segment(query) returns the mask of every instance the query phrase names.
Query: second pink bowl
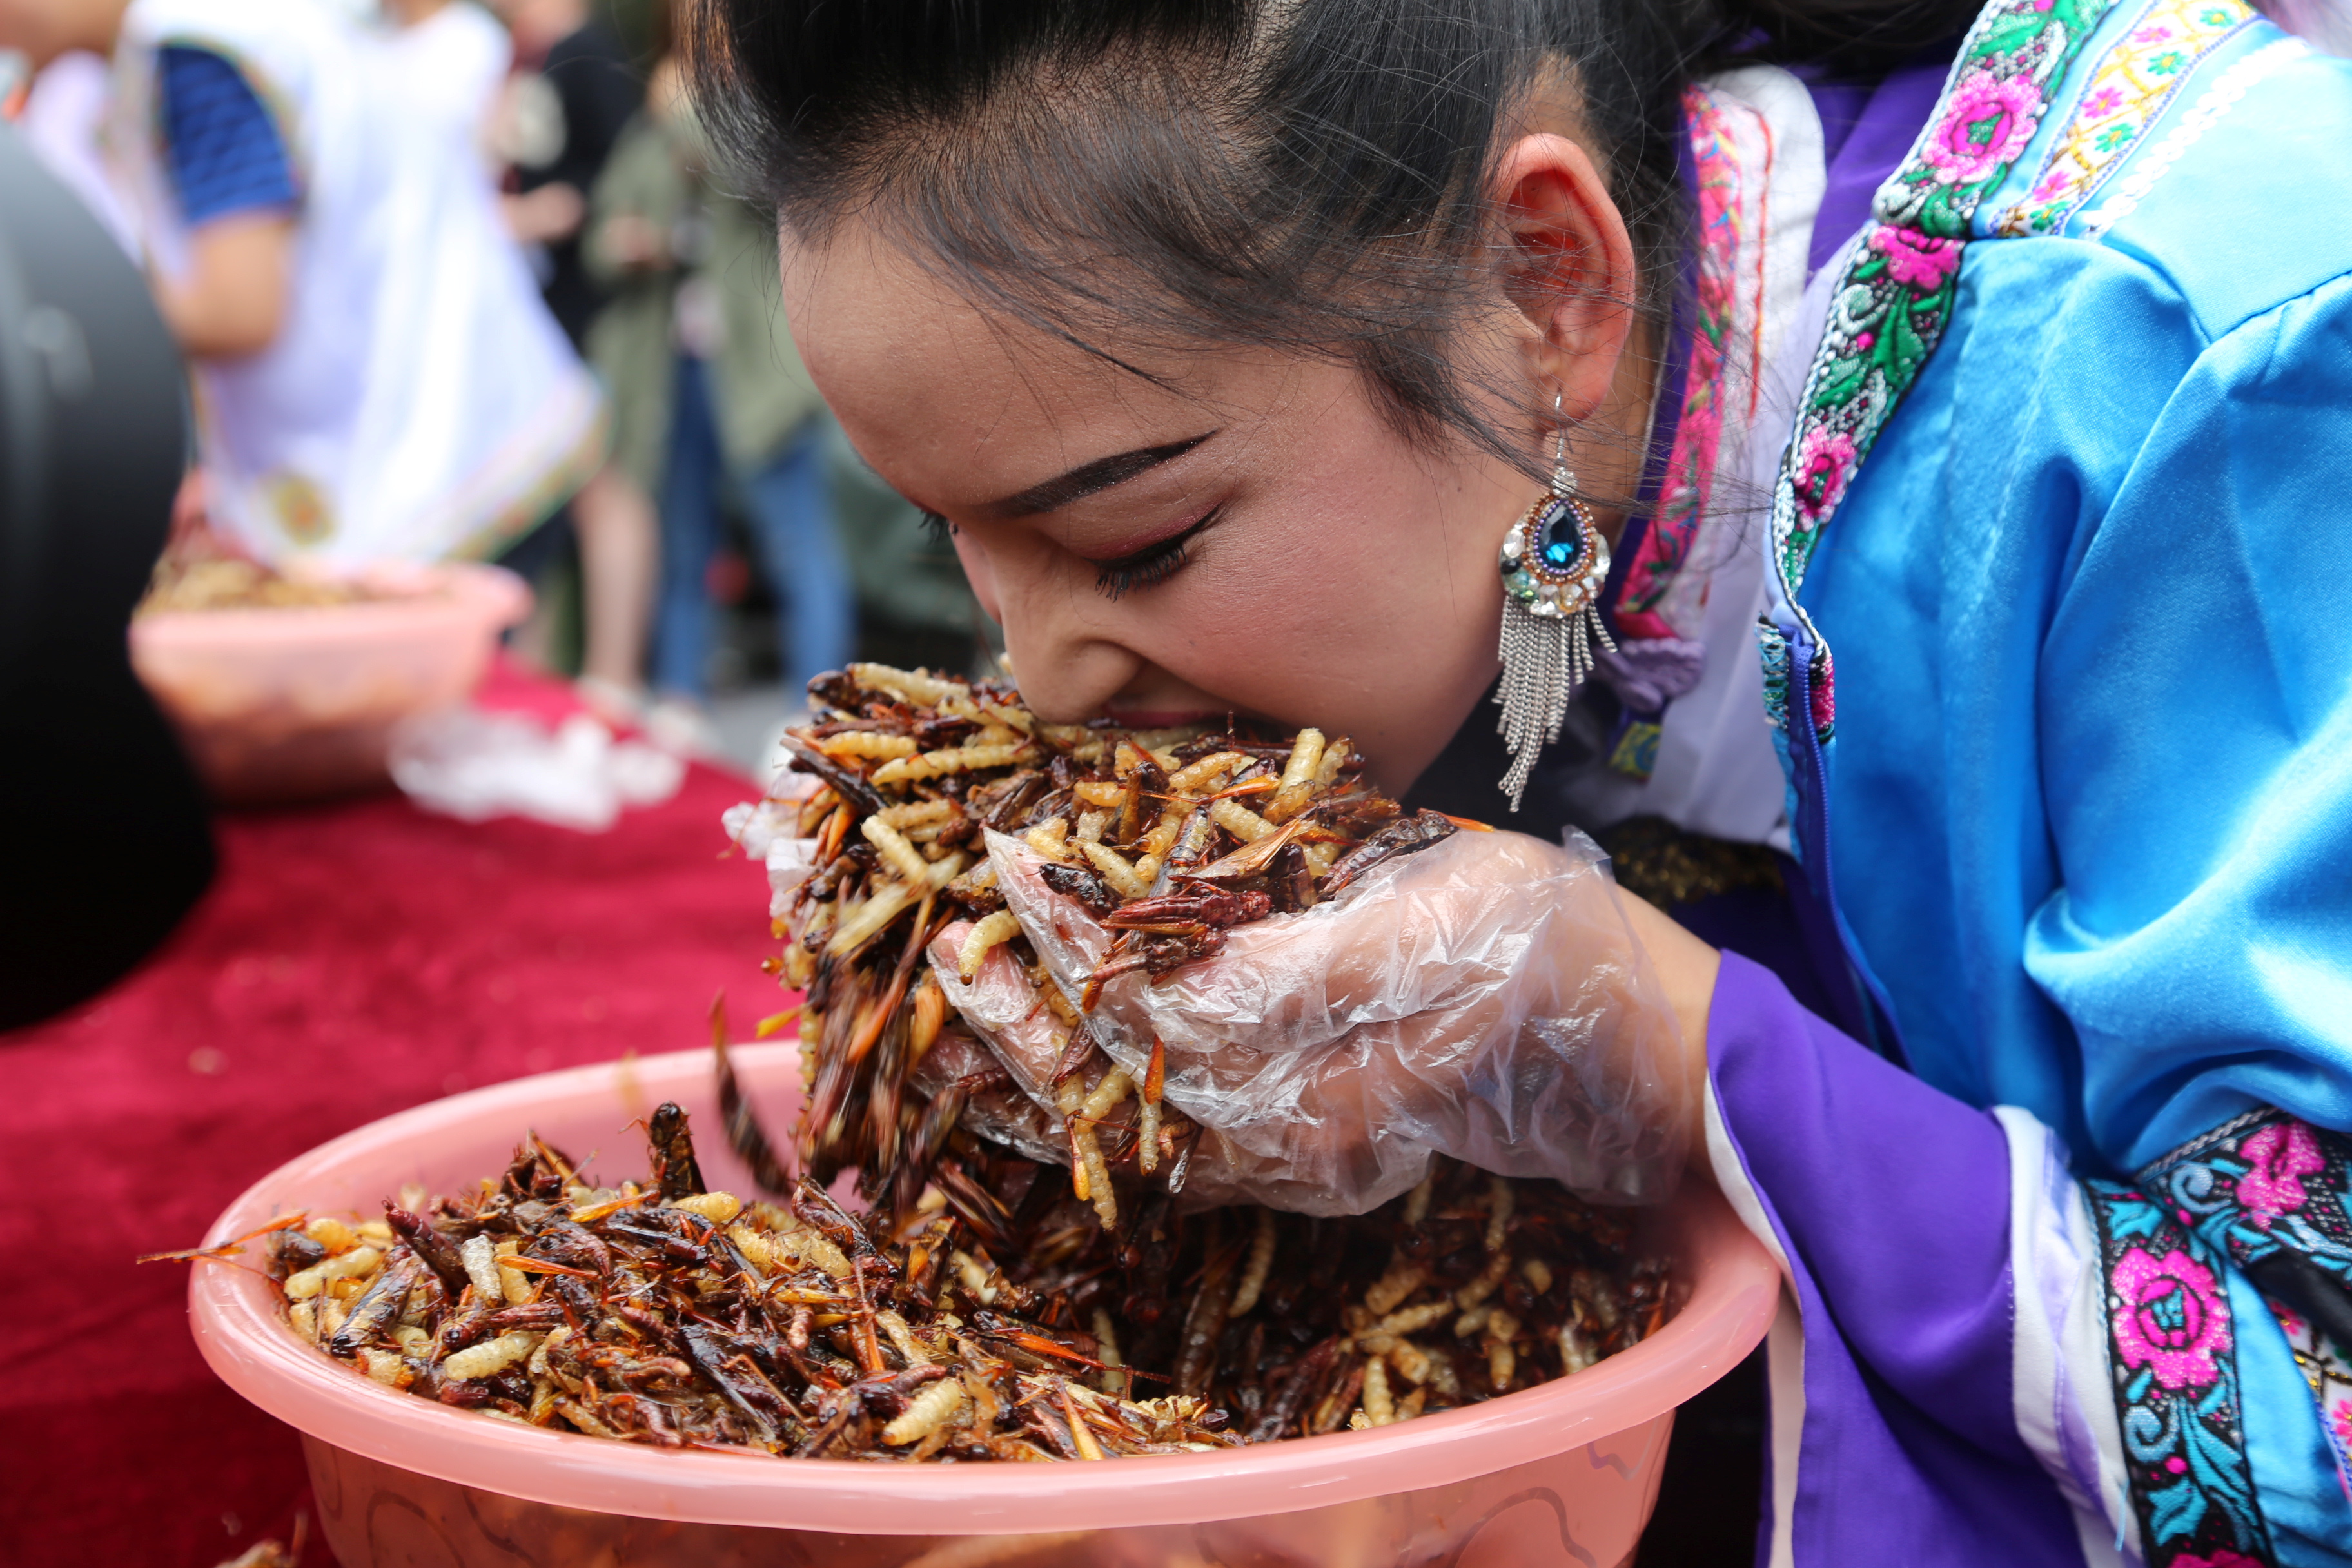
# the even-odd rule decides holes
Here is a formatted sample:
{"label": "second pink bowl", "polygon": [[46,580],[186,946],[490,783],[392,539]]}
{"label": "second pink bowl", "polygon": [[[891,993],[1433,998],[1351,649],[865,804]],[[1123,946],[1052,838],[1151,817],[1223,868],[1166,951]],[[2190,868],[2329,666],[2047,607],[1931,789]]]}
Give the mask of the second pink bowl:
{"label": "second pink bowl", "polygon": [[461,701],[481,683],[501,632],[528,616],[532,595],[520,578],[497,566],[453,563],[432,566],[383,565],[361,576],[388,596],[331,606],[158,612],[135,618],[129,633],[133,668],[172,721],[213,796],[226,805],[257,805],[327,797],[386,785],[390,730],[404,717]]}

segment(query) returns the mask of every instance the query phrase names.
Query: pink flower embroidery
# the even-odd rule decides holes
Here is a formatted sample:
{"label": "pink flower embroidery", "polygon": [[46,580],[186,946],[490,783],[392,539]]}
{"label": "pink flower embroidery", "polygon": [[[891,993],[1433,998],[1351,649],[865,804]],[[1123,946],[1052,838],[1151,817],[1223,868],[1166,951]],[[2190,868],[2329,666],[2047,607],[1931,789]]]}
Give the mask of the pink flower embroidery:
{"label": "pink flower embroidery", "polygon": [[2062,199],[2071,190],[2072,181],[2067,172],[2061,169],[2050,172],[2030,192],[2030,200],[2040,203],[2047,203]]}
{"label": "pink flower embroidery", "polygon": [[1887,271],[1896,281],[1925,289],[1936,289],[1955,273],[1959,264],[1961,246],[1958,241],[1932,237],[1892,226],[1881,225],[1874,229],[1869,241],[1870,247],[1887,258]]}
{"label": "pink flower embroidery", "polygon": [[2123,105],[2123,96],[2116,87],[2110,86],[2102,88],[2084,98],[2078,108],[2081,117],[2089,120],[2103,119],[2116,112]]}
{"label": "pink flower embroidery", "polygon": [[2258,1561],[2229,1548],[2217,1548],[2210,1557],[2185,1554],[2170,1559],[2170,1568],[2263,1568]]}
{"label": "pink flower embroidery", "polygon": [[1980,67],[1965,76],[1954,90],[1943,121],[1936,128],[1923,152],[1940,184],[1962,184],[1979,181],[2014,159],[2031,140],[2044,104],[2032,80],[2021,76],[2002,80]]}
{"label": "pink flower embroidery", "polygon": [[2301,1178],[2325,1170],[2326,1163],[2309,1128],[2297,1121],[2266,1126],[2247,1139],[2238,1152],[2252,1168],[2236,1183],[2236,1197],[2257,1225],[2266,1229],[2273,1218],[2302,1209],[2309,1198]]}
{"label": "pink flower embroidery", "polygon": [[2214,1356],[2231,1346],[2228,1310],[2211,1272],[2178,1248],[2158,1258],[2134,1246],[2115,1265],[2109,1284],[2124,1309],[2113,1327],[2117,1350],[2129,1368],[2150,1367],[2157,1381],[2168,1389],[2203,1388],[2220,1376]]}
{"label": "pink flower embroidery", "polygon": [[2330,1414],[2337,1442],[2347,1448],[2352,1448],[2352,1399],[2334,1405]]}
{"label": "pink flower embroidery", "polygon": [[1856,464],[1856,447],[1851,436],[1817,426],[1804,435],[1793,477],[1798,509],[1810,522],[1817,524],[1836,508]]}

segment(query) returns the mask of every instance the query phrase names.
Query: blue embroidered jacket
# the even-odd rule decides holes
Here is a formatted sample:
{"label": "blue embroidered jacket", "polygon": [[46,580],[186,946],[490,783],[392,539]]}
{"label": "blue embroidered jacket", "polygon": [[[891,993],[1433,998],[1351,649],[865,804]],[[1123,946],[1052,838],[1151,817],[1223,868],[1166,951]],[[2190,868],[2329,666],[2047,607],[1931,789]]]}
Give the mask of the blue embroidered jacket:
{"label": "blue embroidered jacket", "polygon": [[[1801,852],[1830,882],[1857,973],[1880,999],[1902,1057],[1923,1079],[1978,1107],[2021,1106],[2063,1136],[2080,1174],[2130,1174],[2238,1116],[2272,1105],[2320,1130],[2352,1131],[2352,64],[2321,56],[2227,0],[2126,0],[2108,12],[2049,92],[2048,107],[2003,179],[1975,209],[1944,336],[1850,483],[1796,598],[1835,654],[1835,731],[1820,743],[1818,802],[1800,821]],[[2310,1390],[2257,1291],[2231,1275],[2248,1460],[2278,1563],[2326,1561],[2352,1536],[2352,1521]]]}

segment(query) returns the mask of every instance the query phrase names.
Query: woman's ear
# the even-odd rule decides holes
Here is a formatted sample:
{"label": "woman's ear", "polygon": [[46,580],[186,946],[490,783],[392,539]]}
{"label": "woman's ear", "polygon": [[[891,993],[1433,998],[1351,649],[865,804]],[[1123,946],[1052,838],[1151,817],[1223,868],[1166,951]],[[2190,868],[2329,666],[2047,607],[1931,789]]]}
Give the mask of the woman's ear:
{"label": "woman's ear", "polygon": [[1523,344],[1536,384],[1558,388],[1564,416],[1571,421],[1589,418],[1611,393],[1618,362],[1637,319],[1637,279],[1631,237],[1598,169],[1581,146],[1563,134],[1528,134],[1507,148],[1496,169],[1494,193],[1507,237],[1505,291],[1528,329]]}

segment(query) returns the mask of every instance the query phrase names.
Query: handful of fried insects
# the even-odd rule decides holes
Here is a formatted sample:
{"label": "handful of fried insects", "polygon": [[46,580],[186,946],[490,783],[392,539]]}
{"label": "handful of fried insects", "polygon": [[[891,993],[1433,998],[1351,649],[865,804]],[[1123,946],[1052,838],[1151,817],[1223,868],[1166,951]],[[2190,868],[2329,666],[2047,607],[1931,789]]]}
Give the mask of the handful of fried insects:
{"label": "handful of fried insects", "polygon": [[[1306,909],[1383,862],[1466,826],[1381,796],[1345,739],[1045,725],[1007,687],[857,665],[812,684],[818,715],[785,741],[814,792],[730,814],[730,829],[769,859],[782,983],[800,990],[803,1111],[788,1140],[772,1140],[728,1058],[724,1016],[714,1016],[719,1107],[757,1197],[707,1191],[683,1111],[666,1104],[648,1121],[649,1176],[606,1186],[533,1134],[502,1175],[450,1197],[407,1193],[377,1221],[291,1216],[268,1234],[295,1331],[386,1385],[521,1422],[639,1442],[882,1462],[1089,1459],[1231,1446],[1391,1424],[1570,1374],[1654,1332],[1671,1309],[1664,1265],[1639,1255],[1623,1212],[1589,1206],[1552,1182],[1507,1180],[1442,1159],[1411,1193],[1365,1215],[1328,1219],[1185,1200],[1185,1173],[1205,1131],[1163,1101],[1160,1052],[1139,1079],[1100,1051],[1087,1021],[1105,981],[1140,971],[1148,982],[1218,953],[1234,926]],[[1086,905],[1117,942],[1075,996],[1047,974],[996,888],[983,847],[989,832],[1018,837],[1054,890]],[[986,1020],[953,1017],[941,973],[967,983],[988,969],[1013,1004]],[[828,1195],[854,1168],[859,1212]]]}
{"label": "handful of fried insects", "polygon": [[[1101,1050],[1087,1023],[1108,982],[1138,972],[1155,984],[1221,952],[1236,926],[1298,911],[1341,892],[1381,862],[1425,848],[1469,825],[1431,811],[1409,811],[1371,786],[1349,742],[1311,730],[1275,738],[1232,726],[1140,732],[1038,721],[1012,687],[860,664],[812,683],[814,721],[784,735],[793,769],[817,781],[806,797],[730,813],[730,827],[769,851],[774,931],[787,945],[770,967],[806,996],[799,1021],[806,1097],[794,1142],[802,1168],[823,1183],[854,1165],[866,1197],[903,1215],[961,1127],[1067,1166],[1073,1188],[1116,1230],[1124,1191],[1181,1192],[1202,1131],[1163,1100],[1164,1048],[1123,1068]],[[992,834],[1036,858],[1044,885],[1084,906],[1114,938],[1103,963],[1070,991],[1055,982],[1006,903],[987,844]],[[972,982],[986,982],[986,1016],[967,999]]]}

